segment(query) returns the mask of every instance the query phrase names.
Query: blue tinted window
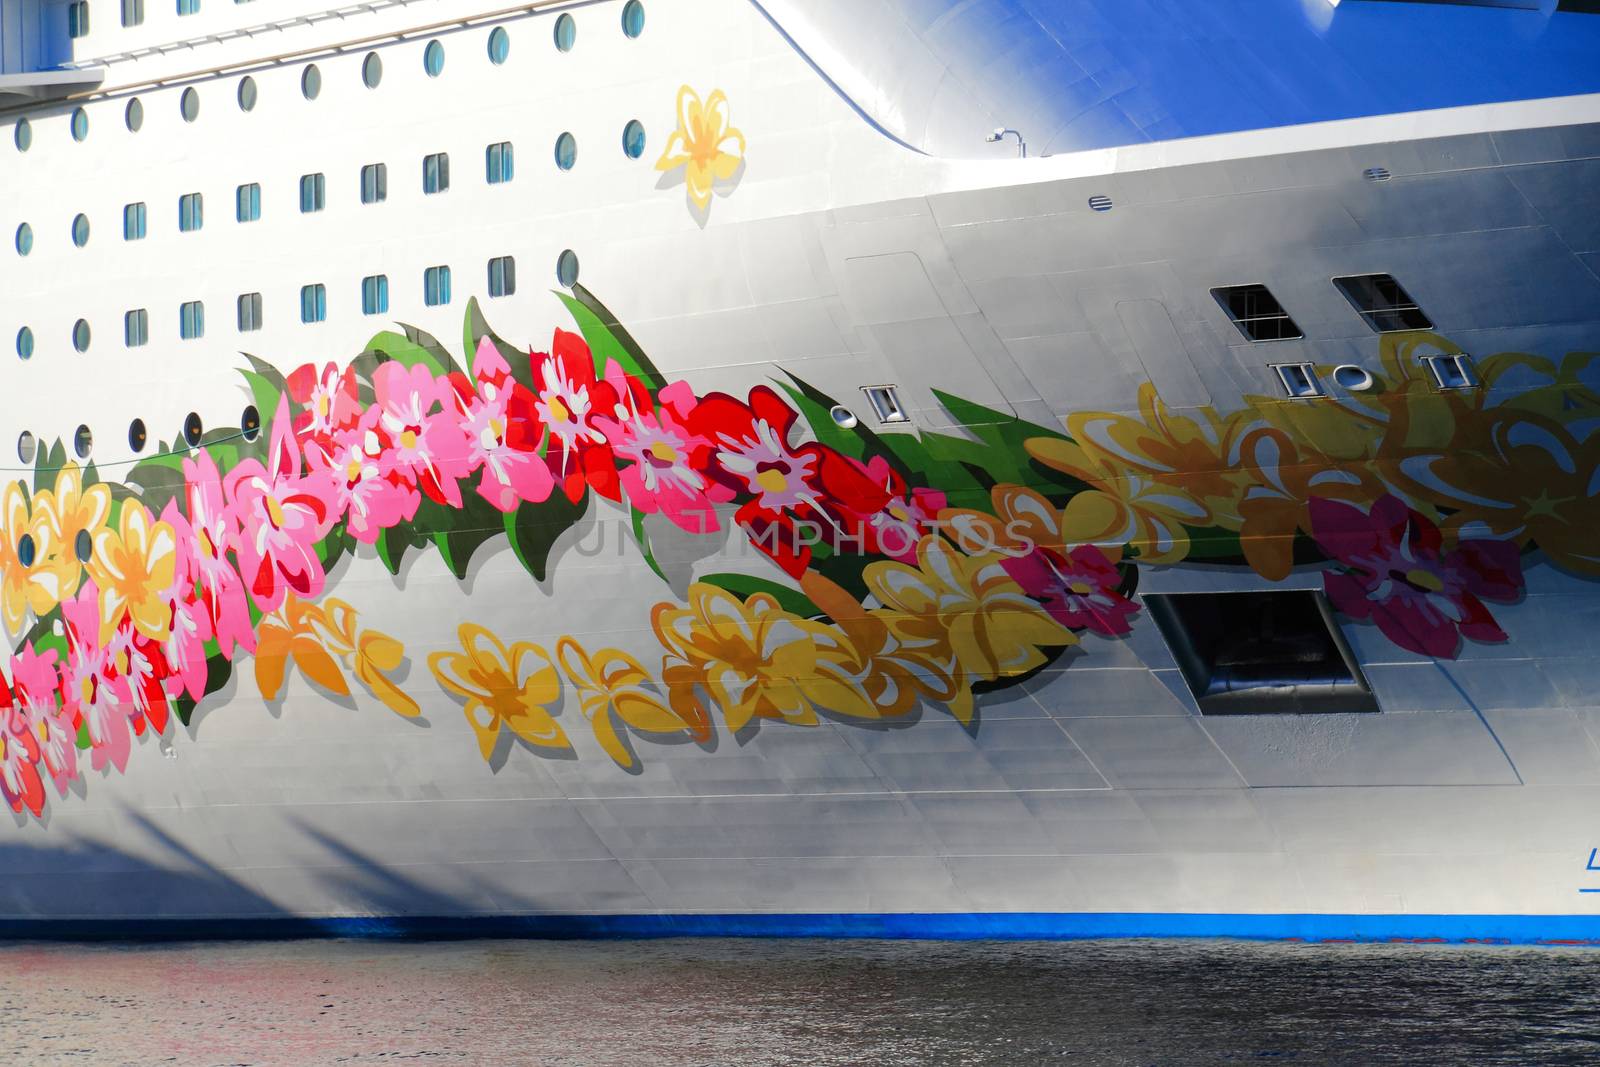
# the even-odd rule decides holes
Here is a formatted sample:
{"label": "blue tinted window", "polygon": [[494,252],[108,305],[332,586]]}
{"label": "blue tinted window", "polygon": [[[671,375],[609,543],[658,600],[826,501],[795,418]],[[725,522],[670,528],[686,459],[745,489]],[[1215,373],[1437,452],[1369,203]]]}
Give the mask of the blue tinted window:
{"label": "blue tinted window", "polygon": [[179,222],[181,232],[198,231],[203,225],[203,201],[201,193],[190,193],[180,197],[179,211],[180,215]]}
{"label": "blue tinted window", "polygon": [[137,347],[145,345],[148,340],[148,315],[146,309],[134,309],[125,313],[124,321],[125,327],[125,347]]}
{"label": "blue tinted window", "polygon": [[491,185],[511,181],[514,173],[513,148],[510,142],[503,142],[487,146],[486,152],[486,178]]}
{"label": "blue tinted window", "polygon": [[260,216],[260,186],[257,182],[239,185],[236,191],[236,220],[241,223],[259,220]]}
{"label": "blue tinted window", "polygon": [[300,209],[302,213],[311,213],[323,210],[325,205],[325,176],[321,173],[303,175],[300,181]]}
{"label": "blue tinted window", "polygon": [[315,100],[320,93],[321,83],[320,69],[314,64],[310,64],[303,71],[301,82],[302,94],[308,100]]}
{"label": "blue tinted window", "polygon": [[563,171],[570,170],[575,165],[576,151],[576,140],[570,132],[564,132],[557,138],[554,155],[557,166]]}
{"label": "blue tinted window", "polygon": [[425,194],[434,194],[449,190],[449,158],[447,153],[436,153],[425,156],[423,166],[423,182]]}
{"label": "blue tinted window", "polygon": [[16,347],[19,358],[26,360],[31,358],[34,350],[34,341],[33,334],[30,328],[24,326],[18,332],[16,340]]}
{"label": "blue tinted window", "polygon": [[128,241],[143,239],[146,235],[146,205],[142,202],[136,202],[125,205],[124,212],[124,239]]}
{"label": "blue tinted window", "polygon": [[622,142],[624,151],[626,156],[631,159],[638,159],[643,155],[646,139],[644,126],[637,120],[630,120],[624,128]]}
{"label": "blue tinted window", "polygon": [[451,303],[451,287],[450,270],[448,266],[434,266],[426,269],[424,278],[425,302],[428,306],[437,306]]}
{"label": "blue tinted window", "polygon": [[503,27],[497,27],[492,30],[488,40],[488,54],[491,62],[497,65],[505,63],[509,54],[509,35]]}
{"label": "blue tinted window", "polygon": [[237,301],[237,327],[240,332],[251,332],[260,329],[262,324],[262,295],[258,292],[240,294]]}
{"label": "blue tinted window", "polygon": [[502,297],[515,294],[515,263],[513,257],[505,256],[491,259],[488,264],[488,288],[490,297]]}
{"label": "blue tinted window", "polygon": [[361,203],[366,204],[378,203],[386,200],[386,187],[387,171],[386,164],[378,163],[363,166],[361,170]]}
{"label": "blue tinted window", "polygon": [[575,46],[576,30],[575,22],[570,14],[563,14],[557,19],[554,31],[554,43],[560,52],[569,52]]}
{"label": "blue tinted window", "polygon": [[144,0],[121,0],[121,22],[124,27],[132,27],[142,24],[144,17]]}
{"label": "blue tinted window", "polygon": [[203,303],[199,301],[184,302],[180,308],[180,338],[185,339],[197,339],[204,336],[204,310]]}
{"label": "blue tinted window", "polygon": [[375,52],[371,52],[365,57],[362,67],[362,77],[364,85],[370,89],[375,88],[381,83],[382,75],[382,64],[381,57]]}
{"label": "blue tinted window", "polygon": [[389,302],[387,276],[382,274],[365,277],[362,282],[362,298],[363,314],[368,315],[382,314],[388,312]]}
{"label": "blue tinted window", "polygon": [[444,47],[440,41],[430,41],[424,52],[424,65],[425,71],[429,77],[437,77],[442,73],[445,57]]}
{"label": "blue tinted window", "polygon": [[198,13],[200,9],[200,0],[177,0],[177,14],[181,16],[186,16]]}
{"label": "blue tinted window", "polygon": [[645,12],[641,0],[630,0],[624,7],[622,15],[622,27],[626,36],[630,38],[636,38],[640,36],[643,30],[645,21]]}
{"label": "blue tinted window", "polygon": [[84,108],[80,107],[73,111],[70,122],[71,135],[75,141],[82,142],[87,138],[89,127],[88,117]]}
{"label": "blue tinted window", "polygon": [[578,258],[572,250],[568,249],[559,254],[557,266],[558,283],[565,287],[570,287],[576,284],[579,274],[579,263]]}
{"label": "blue tinted window", "polygon": [[87,0],[79,0],[68,5],[67,13],[69,38],[78,38],[86,36],[89,31],[89,10]]}
{"label": "blue tinted window", "polygon": [[72,341],[74,349],[81,354],[89,349],[91,335],[89,325],[85,319],[78,319],[75,324],[72,333]]}
{"label": "blue tinted window", "polygon": [[317,323],[325,320],[326,312],[325,285],[320,284],[304,285],[301,290],[301,315],[303,323]]}
{"label": "blue tinted window", "polygon": [[19,152],[26,152],[31,145],[31,123],[24,117],[17,120],[14,127],[13,137],[15,146]]}
{"label": "blue tinted window", "polygon": [[85,215],[80,213],[73,219],[71,231],[72,239],[75,246],[81,248],[87,245],[90,234],[90,226],[89,221]]}
{"label": "blue tinted window", "polygon": [[30,253],[33,246],[33,233],[29,224],[24,222],[17,227],[15,238],[15,246],[19,256],[26,256]]}

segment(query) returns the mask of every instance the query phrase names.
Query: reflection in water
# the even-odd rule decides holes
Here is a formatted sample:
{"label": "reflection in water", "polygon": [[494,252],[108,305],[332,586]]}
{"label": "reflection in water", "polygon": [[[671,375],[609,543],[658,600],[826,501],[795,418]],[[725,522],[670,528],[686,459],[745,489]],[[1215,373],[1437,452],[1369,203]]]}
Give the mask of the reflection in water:
{"label": "reflection in water", "polygon": [[363,943],[327,942],[132,947],[0,946],[0,1018],[4,1018],[4,1059],[18,1061],[298,1064],[420,1059],[436,1062],[572,1065],[983,1064],[1194,1065],[1268,1061],[1304,1064],[1574,1064],[1600,1061],[1600,996],[1595,993],[1596,950],[1179,942],[970,943],[753,941]]}

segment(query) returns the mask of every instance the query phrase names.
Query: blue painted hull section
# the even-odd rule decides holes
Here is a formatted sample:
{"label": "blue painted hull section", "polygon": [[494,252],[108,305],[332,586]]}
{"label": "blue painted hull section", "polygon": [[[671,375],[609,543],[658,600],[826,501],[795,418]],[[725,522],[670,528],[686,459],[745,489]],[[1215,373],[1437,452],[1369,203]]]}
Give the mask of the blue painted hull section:
{"label": "blue painted hull section", "polygon": [[444,940],[494,938],[569,940],[620,940],[703,937],[935,940],[1231,939],[1338,943],[1421,943],[1600,946],[1600,915],[1385,915],[1145,913],[864,913],[860,914],[691,914],[279,918],[246,920],[50,921],[0,921],[0,940],[99,941],[269,940],[329,938]]}

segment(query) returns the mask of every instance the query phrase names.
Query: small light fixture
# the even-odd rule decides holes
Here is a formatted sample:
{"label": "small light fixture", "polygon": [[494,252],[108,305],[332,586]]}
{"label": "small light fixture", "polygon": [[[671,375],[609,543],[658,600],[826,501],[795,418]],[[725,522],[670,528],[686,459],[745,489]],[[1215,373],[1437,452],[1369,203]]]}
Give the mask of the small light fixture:
{"label": "small light fixture", "polygon": [[1017,140],[1019,158],[1025,158],[1027,154],[1026,145],[1022,136],[1017,130],[1004,127],[997,127],[985,139],[987,143],[999,143],[1007,136],[1014,136]]}

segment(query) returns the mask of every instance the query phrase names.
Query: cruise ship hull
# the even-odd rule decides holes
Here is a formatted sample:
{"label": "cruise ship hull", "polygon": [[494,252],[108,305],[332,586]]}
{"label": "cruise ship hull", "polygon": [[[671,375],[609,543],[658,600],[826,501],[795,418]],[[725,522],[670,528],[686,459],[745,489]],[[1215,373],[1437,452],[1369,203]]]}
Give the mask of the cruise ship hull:
{"label": "cruise ship hull", "polygon": [[[761,416],[757,391],[794,413],[791,458],[804,441],[848,455],[912,507],[920,500],[896,475],[941,499],[898,551],[805,498],[754,515],[732,459],[686,510],[641,507],[646,488],[557,452],[548,403],[540,489],[507,475],[496,505],[485,473],[414,481],[422,509],[318,549],[327,580],[251,597],[248,640],[223,657],[208,616],[207,667],[153,708],[125,688],[130,749],[118,759],[84,720],[75,778],[11,780],[15,830],[0,842],[0,933],[504,933],[600,936],[722,934],[978,937],[1179,936],[1585,941],[1600,938],[1600,680],[1599,531],[1523,540],[1473,572],[1473,603],[1405,647],[1372,609],[1357,618],[1335,582],[1364,571],[1305,518],[1260,534],[1243,502],[1320,463],[1344,486],[1328,497],[1369,519],[1397,507],[1409,537],[1445,530],[1441,561],[1491,537],[1451,522],[1491,492],[1487,474],[1437,488],[1430,457],[1493,451],[1451,436],[1483,410],[1530,411],[1538,429],[1506,430],[1600,497],[1593,442],[1600,416],[1600,98],[1577,96],[1307,125],[1033,159],[940,162],[884,141],[858,173],[835,159],[825,194],[762,183],[754,142],[709,185],[704,203],[664,175],[672,221],[639,206],[582,220],[583,281],[568,292],[429,307],[418,319],[441,340],[399,326],[344,351],[268,331],[225,371],[201,370],[194,387],[257,402],[264,426],[229,458],[311,478],[312,378],[338,407],[344,366],[356,367],[349,424],[385,405],[371,384],[390,363],[456,386],[437,409],[488,403],[485,383],[547,385],[539,363],[583,341],[591,390],[627,407],[629,375],[645,383],[658,416],[717,398]],[[1298,589],[1323,597],[1375,711],[1221,714],[1196,688],[1146,599]],[[964,531],[1001,536],[1023,490],[1059,509],[1120,488],[1127,538],[1090,545],[1116,573],[1077,616],[1027,592],[1016,544],[968,551]],[[1401,277],[1432,328],[1382,335],[1355,316],[1329,280],[1381,273]],[[1234,332],[1210,291],[1264,281],[1306,335],[1256,345]],[[864,660],[858,627],[913,617],[928,589],[950,670],[896,629],[904,660]],[[156,523],[169,499],[191,526],[200,450],[174,447],[168,477],[131,476]],[[1088,468],[1077,451],[1099,428],[1128,425],[1131,466]],[[1270,479],[1243,444],[1252,424],[1303,450]],[[1427,357],[1466,353],[1479,380],[1460,394],[1437,388]],[[1277,366],[1310,365],[1326,395],[1288,399]],[[506,232],[550,223],[545,207],[505,205],[494,212]],[[1142,479],[1200,509],[1165,513],[1127,488]],[[905,420],[882,423],[863,389],[888,384]],[[63,670],[95,640],[55,630]],[[1334,368],[1360,368],[1378,387],[1340,392]],[[1023,598],[992,618],[976,585]],[[1500,465],[1539,478],[1525,452]],[[707,649],[744,640],[751,660]],[[738,429],[705,432],[725,453]],[[102,465],[102,483],[142,468]],[[13,664],[14,708],[30,698]]]}

